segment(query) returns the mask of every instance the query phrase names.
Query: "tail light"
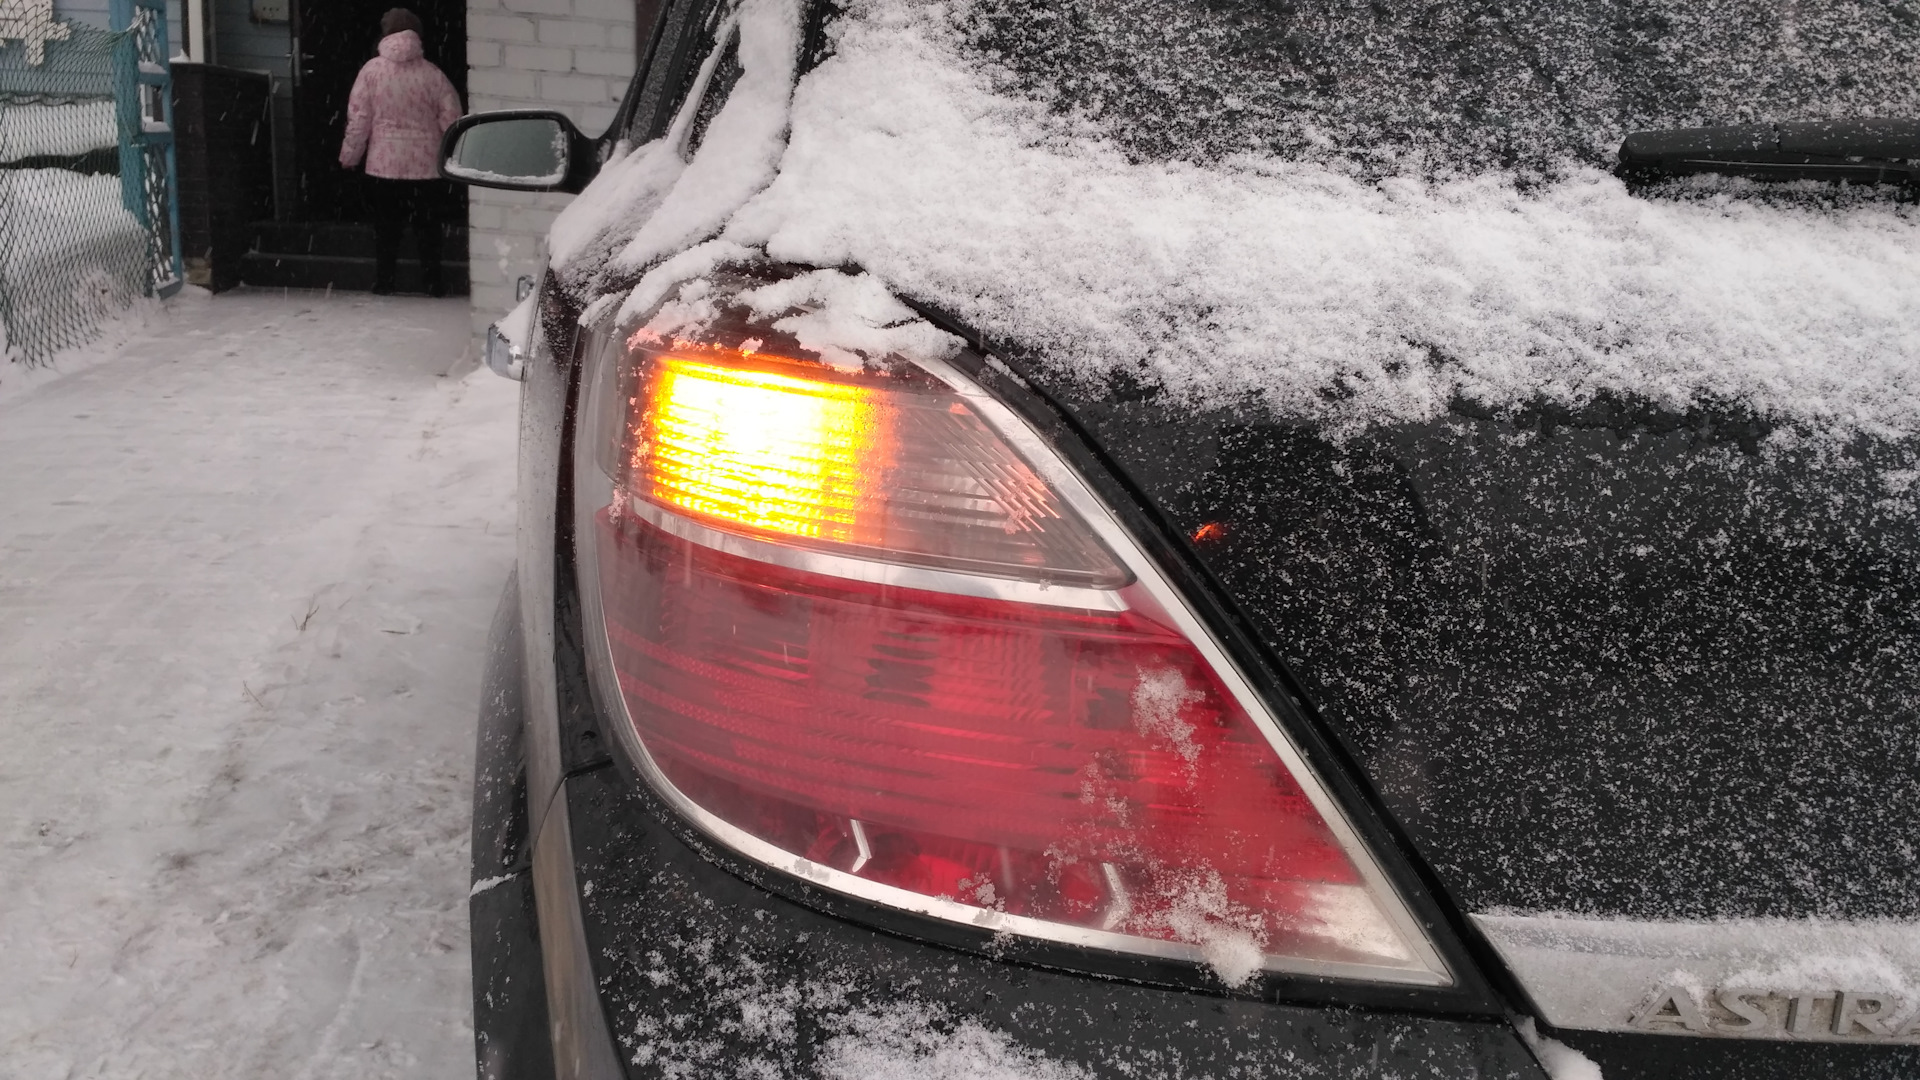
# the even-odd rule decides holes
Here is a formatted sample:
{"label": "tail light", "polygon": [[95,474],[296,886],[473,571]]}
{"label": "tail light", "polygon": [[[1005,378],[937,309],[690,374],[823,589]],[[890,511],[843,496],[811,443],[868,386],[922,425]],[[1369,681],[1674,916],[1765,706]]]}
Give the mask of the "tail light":
{"label": "tail light", "polygon": [[1430,985],[1450,982],[1443,964],[1291,743],[1185,605],[1088,490],[1014,413],[944,363],[894,360],[856,370],[762,351],[651,337],[643,330],[589,379],[577,528],[591,631],[643,773],[682,814],[738,853],[868,901],[969,925],[1093,948],[1206,963],[1231,984],[1263,969]]}

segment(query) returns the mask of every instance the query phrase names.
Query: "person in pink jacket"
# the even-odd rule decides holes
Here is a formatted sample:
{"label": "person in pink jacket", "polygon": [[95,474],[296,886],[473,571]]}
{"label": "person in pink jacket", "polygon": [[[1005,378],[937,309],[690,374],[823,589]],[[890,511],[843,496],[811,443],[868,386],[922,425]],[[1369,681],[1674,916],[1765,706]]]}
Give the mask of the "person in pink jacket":
{"label": "person in pink jacket", "polygon": [[409,223],[414,226],[429,294],[446,295],[440,256],[441,232],[438,151],[443,133],[463,112],[455,89],[442,71],[423,56],[421,20],[406,8],[392,8],[382,18],[378,55],[362,67],[350,92],[345,135],[338,160],[347,169],[364,162],[376,238],[376,294],[392,293],[401,234]]}

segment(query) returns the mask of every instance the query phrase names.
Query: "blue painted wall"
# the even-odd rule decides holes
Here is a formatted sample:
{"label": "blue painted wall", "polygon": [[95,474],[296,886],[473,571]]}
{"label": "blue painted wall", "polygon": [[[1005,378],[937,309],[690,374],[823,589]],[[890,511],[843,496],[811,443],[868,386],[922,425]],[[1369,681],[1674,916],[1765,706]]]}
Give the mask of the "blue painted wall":
{"label": "blue painted wall", "polygon": [[286,93],[286,88],[281,84],[290,76],[289,63],[291,32],[288,23],[257,23],[251,17],[250,0],[211,0],[215,15],[214,46],[216,61],[222,66],[268,72],[275,77],[277,93]]}
{"label": "blue painted wall", "polygon": [[[109,30],[109,0],[54,0],[53,9],[56,18],[73,21]],[[179,46],[183,0],[168,0],[168,23],[169,45],[177,54]]]}

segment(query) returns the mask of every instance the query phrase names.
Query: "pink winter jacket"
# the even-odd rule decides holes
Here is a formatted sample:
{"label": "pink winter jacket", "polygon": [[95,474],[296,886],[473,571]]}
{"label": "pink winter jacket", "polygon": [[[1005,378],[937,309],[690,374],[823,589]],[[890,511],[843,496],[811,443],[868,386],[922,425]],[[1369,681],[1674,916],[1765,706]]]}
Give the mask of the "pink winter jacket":
{"label": "pink winter jacket", "polygon": [[367,175],[393,179],[432,179],[438,177],[438,150],[443,133],[462,114],[457,94],[443,72],[424,58],[420,38],[414,31],[405,30],[386,36],[378,46],[379,55],[365,64],[358,74],[349,98],[346,129],[339,159],[343,168],[359,164],[364,154]]}

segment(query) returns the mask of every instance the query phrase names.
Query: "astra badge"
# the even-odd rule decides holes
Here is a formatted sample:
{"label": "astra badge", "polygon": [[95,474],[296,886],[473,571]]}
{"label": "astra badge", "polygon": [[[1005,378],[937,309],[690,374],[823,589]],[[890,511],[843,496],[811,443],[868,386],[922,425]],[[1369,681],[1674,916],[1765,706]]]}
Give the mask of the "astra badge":
{"label": "astra badge", "polygon": [[1629,1019],[1629,1025],[1642,1030],[1758,1038],[1786,1038],[1871,1040],[1920,1040],[1920,1000],[1875,990],[1797,989],[1734,986],[1699,989],[1668,982],[1655,988]]}

